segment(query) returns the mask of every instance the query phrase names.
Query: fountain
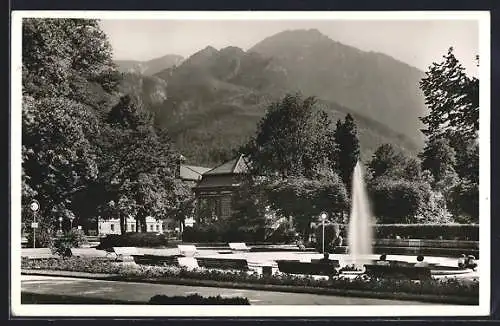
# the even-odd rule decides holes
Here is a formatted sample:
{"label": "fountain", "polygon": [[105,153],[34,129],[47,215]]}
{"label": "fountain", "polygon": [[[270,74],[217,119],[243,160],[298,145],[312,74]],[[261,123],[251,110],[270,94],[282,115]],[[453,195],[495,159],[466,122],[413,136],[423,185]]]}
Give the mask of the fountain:
{"label": "fountain", "polygon": [[372,244],[373,234],[372,227],[373,223],[372,216],[363,177],[363,170],[360,162],[358,161],[354,169],[352,180],[351,211],[348,228],[348,249],[349,259],[353,265],[361,267],[362,266],[370,261],[369,257],[372,253]]}

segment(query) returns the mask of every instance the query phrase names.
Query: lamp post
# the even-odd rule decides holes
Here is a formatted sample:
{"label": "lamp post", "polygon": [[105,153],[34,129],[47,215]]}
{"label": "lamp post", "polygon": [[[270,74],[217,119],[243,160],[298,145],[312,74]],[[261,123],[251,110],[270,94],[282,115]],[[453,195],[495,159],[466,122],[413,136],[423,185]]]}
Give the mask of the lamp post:
{"label": "lamp post", "polygon": [[72,230],[72,224],[75,217],[73,216],[71,216],[69,217],[70,221],[70,230]]}
{"label": "lamp post", "polygon": [[38,223],[36,221],[36,212],[39,210],[40,206],[39,202],[36,200],[32,200],[32,201],[30,204],[30,208],[33,213],[33,221],[31,226],[33,230],[33,248],[35,248],[36,244],[36,228],[38,227]]}
{"label": "lamp post", "polygon": [[325,221],[327,217],[327,213],[326,212],[322,212],[320,215],[320,216],[322,223],[322,249],[323,255],[325,252]]}
{"label": "lamp post", "polygon": [[59,220],[59,233],[62,234],[62,223],[63,219],[60,215]]}

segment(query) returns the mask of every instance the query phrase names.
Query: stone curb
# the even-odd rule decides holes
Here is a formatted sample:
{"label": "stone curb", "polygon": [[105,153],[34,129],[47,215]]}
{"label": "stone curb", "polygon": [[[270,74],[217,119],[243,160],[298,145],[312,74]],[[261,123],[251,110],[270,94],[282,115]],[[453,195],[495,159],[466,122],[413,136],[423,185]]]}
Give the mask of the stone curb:
{"label": "stone curb", "polygon": [[36,270],[22,270],[21,274],[28,275],[71,277],[100,280],[129,282],[157,284],[166,284],[190,286],[198,286],[239,289],[270,291],[277,292],[300,293],[354,297],[373,298],[394,300],[413,301],[447,304],[466,305],[479,305],[479,297],[467,297],[439,295],[403,293],[396,293],[355,290],[348,290],[328,288],[266,284],[238,283],[209,280],[183,279],[177,278],[148,279],[136,277],[128,277],[116,274],[95,274],[82,272],[60,271]]}

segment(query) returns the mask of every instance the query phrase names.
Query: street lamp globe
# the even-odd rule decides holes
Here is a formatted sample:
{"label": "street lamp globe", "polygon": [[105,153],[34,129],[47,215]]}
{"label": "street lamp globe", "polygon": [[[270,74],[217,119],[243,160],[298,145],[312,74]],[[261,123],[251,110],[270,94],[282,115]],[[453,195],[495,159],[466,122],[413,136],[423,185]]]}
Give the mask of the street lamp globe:
{"label": "street lamp globe", "polygon": [[324,221],[325,221],[327,217],[327,213],[326,212],[322,212],[320,215],[321,220]]}

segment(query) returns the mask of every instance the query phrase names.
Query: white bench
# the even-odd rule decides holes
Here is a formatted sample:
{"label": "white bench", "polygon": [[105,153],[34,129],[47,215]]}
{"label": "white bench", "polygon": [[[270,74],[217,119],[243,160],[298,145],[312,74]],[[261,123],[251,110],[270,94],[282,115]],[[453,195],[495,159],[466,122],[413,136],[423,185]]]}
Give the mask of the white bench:
{"label": "white bench", "polygon": [[250,249],[251,248],[247,247],[245,243],[229,243],[229,246],[231,250],[236,251],[249,251]]}
{"label": "white bench", "polygon": [[180,254],[186,257],[192,257],[196,255],[197,251],[197,249],[195,245],[178,245],[178,248],[180,252]]}
{"label": "white bench", "polygon": [[190,270],[194,269],[199,268],[199,266],[196,258],[192,257],[178,257],[178,262],[179,266],[184,267],[185,267]]}
{"label": "white bench", "polygon": [[133,256],[138,254],[137,248],[135,247],[114,247],[106,249],[107,254],[106,255],[106,256],[113,253],[116,255],[116,259],[120,258]]}
{"label": "white bench", "polygon": [[52,250],[49,248],[22,248],[21,253],[22,257],[35,258],[45,258],[52,257],[54,256]]}

